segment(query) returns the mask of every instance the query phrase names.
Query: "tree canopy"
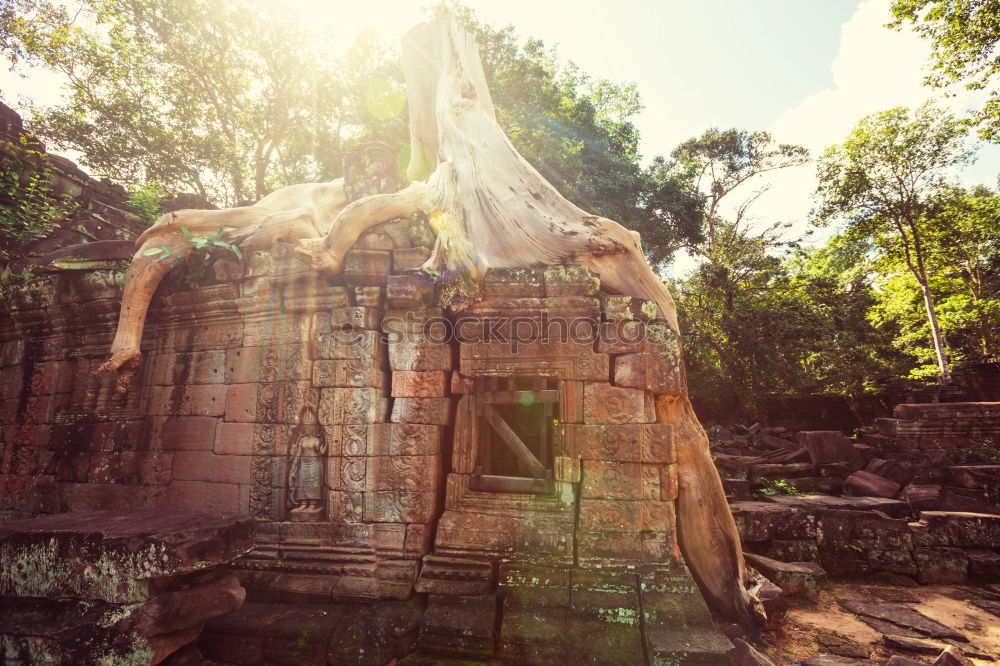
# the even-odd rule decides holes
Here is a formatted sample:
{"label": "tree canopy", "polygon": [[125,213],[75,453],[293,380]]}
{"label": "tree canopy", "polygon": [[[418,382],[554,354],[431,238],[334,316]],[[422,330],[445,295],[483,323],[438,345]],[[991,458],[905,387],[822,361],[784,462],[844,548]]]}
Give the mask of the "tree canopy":
{"label": "tree canopy", "polygon": [[[69,95],[53,108],[34,108],[30,129],[55,147],[81,151],[84,165],[98,174],[133,186],[154,181],[170,192],[192,191],[220,205],[259,197],[287,184],[331,179],[339,174],[343,152],[364,141],[378,140],[398,148],[406,160],[405,106],[399,55],[368,35],[359,36],[345,54],[320,58],[293,19],[262,0],[233,3],[223,0],[78,0],[70,4],[49,0],[14,0],[0,11],[0,45],[13,65],[39,65],[64,75]],[[511,27],[497,28],[479,22],[468,9],[448,6],[473,33],[481,48],[487,81],[497,102],[498,121],[521,153],[572,202],[646,233],[652,257],[665,261],[681,245],[700,239],[702,221],[699,196],[683,173],[664,174],[662,159],[642,168],[638,132],[631,120],[643,107],[635,85],[592,79],[571,62],[564,63],[538,39],[521,40]]]}
{"label": "tree canopy", "polygon": [[830,147],[819,160],[817,196],[820,202],[816,219],[821,223],[840,217],[861,233],[875,240],[885,252],[900,258],[918,283],[925,302],[932,341],[942,379],[949,380],[948,355],[937,317],[931,280],[933,269],[928,263],[927,225],[934,217],[934,203],[947,188],[956,168],[965,165],[971,158],[961,125],[951,114],[928,103],[913,111],[899,107],[864,117],[841,145]]}
{"label": "tree canopy", "polygon": [[932,48],[932,72],[925,81],[933,87],[944,87],[956,82],[964,82],[968,89],[988,91],[988,97],[973,119],[984,139],[995,142],[1000,140],[1000,91],[996,76],[1000,68],[1000,52],[995,48],[1000,37],[1000,0],[894,0],[891,9],[893,16],[892,27],[899,29],[908,22],[918,34],[930,41]]}

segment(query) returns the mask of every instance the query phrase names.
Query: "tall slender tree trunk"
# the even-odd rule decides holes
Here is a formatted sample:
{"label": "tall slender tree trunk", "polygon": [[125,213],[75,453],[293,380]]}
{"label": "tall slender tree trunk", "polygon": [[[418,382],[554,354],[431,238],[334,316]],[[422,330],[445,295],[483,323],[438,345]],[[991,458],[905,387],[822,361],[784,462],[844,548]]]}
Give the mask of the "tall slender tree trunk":
{"label": "tall slender tree trunk", "polygon": [[937,316],[933,295],[925,277],[920,283],[922,293],[930,325],[932,340],[937,358],[938,366],[940,370],[942,383],[949,383],[951,380],[950,368]]}
{"label": "tall slender tree trunk", "polygon": [[[910,251],[906,250],[907,263],[919,283],[923,296],[931,331],[932,342],[934,346],[941,375],[941,384],[948,384],[951,380],[950,369],[943,338],[937,317],[933,295],[930,288],[924,256],[922,239],[916,221],[912,215],[906,214],[906,223],[912,233],[913,251],[913,256],[911,260]],[[897,223],[904,240],[904,248],[908,248],[902,226]]]}

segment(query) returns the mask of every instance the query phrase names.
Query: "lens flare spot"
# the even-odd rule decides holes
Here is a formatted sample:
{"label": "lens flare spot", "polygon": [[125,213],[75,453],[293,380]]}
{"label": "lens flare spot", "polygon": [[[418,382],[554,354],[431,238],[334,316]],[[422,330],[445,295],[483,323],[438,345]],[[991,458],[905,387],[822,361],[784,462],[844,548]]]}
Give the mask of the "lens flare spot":
{"label": "lens flare spot", "polygon": [[534,402],[534,395],[528,392],[523,392],[519,397],[519,401],[522,406],[526,407],[530,407]]}

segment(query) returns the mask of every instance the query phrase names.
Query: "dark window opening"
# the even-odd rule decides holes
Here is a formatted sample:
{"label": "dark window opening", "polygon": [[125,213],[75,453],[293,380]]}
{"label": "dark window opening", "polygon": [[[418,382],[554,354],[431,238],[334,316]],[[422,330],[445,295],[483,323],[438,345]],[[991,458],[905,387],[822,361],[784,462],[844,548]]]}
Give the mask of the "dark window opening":
{"label": "dark window opening", "polygon": [[473,489],[500,492],[548,493],[553,491],[552,472],[553,465],[552,438],[554,423],[559,415],[557,380],[543,377],[517,376],[505,378],[482,378],[477,380],[475,390],[478,427],[477,460],[472,483]]}

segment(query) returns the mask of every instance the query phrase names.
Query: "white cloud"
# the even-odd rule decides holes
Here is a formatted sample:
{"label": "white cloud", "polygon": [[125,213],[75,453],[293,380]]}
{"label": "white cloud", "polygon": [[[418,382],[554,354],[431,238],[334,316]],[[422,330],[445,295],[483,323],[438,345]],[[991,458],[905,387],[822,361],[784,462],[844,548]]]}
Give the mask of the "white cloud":
{"label": "white cloud", "polygon": [[[782,115],[768,128],[777,141],[804,145],[815,158],[827,147],[842,141],[859,120],[866,115],[897,106],[917,106],[932,97],[959,114],[978,102],[974,94],[957,88],[955,97],[945,98],[940,92],[922,85],[930,46],[908,28],[898,32],[884,27],[890,18],[889,0],[865,0],[858,7],[852,18],[842,26],[839,51],[831,66],[834,85],[806,97]],[[756,204],[753,211],[761,221],[783,220],[794,224],[792,233],[800,234],[809,228],[808,214],[813,204],[812,195],[816,185],[814,164],[759,178],[760,185],[766,183],[772,187]],[[994,184],[1000,165],[1000,146],[988,145],[980,148],[978,164],[961,175],[966,184]],[[832,232],[817,233],[815,240],[821,240]]]}

